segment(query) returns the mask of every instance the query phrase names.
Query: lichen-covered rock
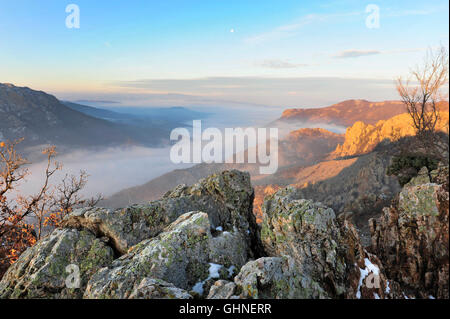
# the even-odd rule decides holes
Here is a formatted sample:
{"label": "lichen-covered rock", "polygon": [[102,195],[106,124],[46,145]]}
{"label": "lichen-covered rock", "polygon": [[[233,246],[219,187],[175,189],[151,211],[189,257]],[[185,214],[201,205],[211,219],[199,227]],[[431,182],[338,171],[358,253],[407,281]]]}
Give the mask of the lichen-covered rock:
{"label": "lichen-covered rock", "polygon": [[248,261],[249,257],[246,240],[246,236],[241,232],[236,229],[230,232],[220,232],[220,234],[216,236],[211,238],[210,243],[210,261],[214,263],[222,265],[227,268],[232,267],[238,269],[242,266]]}
{"label": "lichen-covered rock", "polygon": [[188,290],[200,280],[207,276],[209,265],[209,242],[211,238],[210,225],[207,213],[191,212],[181,216],[157,237],[143,241],[130,249],[129,253],[114,261],[110,267],[103,268],[92,277],[88,284],[85,295],[86,298],[127,298],[131,295],[134,285],[145,277],[156,278],[172,283],[177,287]]}
{"label": "lichen-covered rock", "polygon": [[[156,237],[141,242],[137,245],[130,248],[129,252],[113,262],[111,266],[101,269],[91,278],[86,289],[85,298],[129,298],[136,283],[147,277],[167,281],[184,290],[194,290],[195,285],[203,289],[203,285],[209,280],[221,277],[220,270],[225,278],[229,276],[229,272],[235,267],[241,267],[246,258],[246,250],[232,240],[230,244],[226,244],[228,238],[240,238],[234,233],[222,234],[218,237],[214,238],[211,232],[211,226],[207,214],[202,212],[190,212],[181,216]],[[218,238],[222,238],[220,242],[225,244],[220,246],[214,241]],[[223,264],[215,264],[219,260],[223,261]]]}
{"label": "lichen-covered rock", "polygon": [[[223,299],[246,298],[373,298],[435,297],[448,298],[448,217],[449,205],[448,168],[440,166],[438,170],[429,173],[424,170],[403,189],[392,207],[386,209],[380,220],[371,220],[372,248],[369,252],[362,246],[358,231],[352,223],[350,213],[343,213],[336,217],[333,209],[319,203],[299,198],[301,193],[290,187],[282,189],[267,197],[262,208],[264,221],[260,232],[252,212],[253,193],[248,174],[232,171],[211,176],[190,187],[181,185],[165,195],[161,200],[116,211],[94,208],[75,211],[65,221],[64,228],[55,231],[24,252],[17,262],[8,270],[0,284],[0,298],[132,298],[147,299],[170,298],[184,299],[197,298]],[[80,267],[80,289],[67,288],[67,265]]]}
{"label": "lichen-covered rock", "polygon": [[[339,230],[333,210],[319,203],[315,203],[310,200],[296,199],[295,189],[288,187],[266,198],[263,207],[264,222],[262,226],[261,239],[267,252],[272,256],[291,256],[294,260],[299,272],[316,283],[332,297],[344,294],[345,290],[345,275],[346,267],[345,260],[339,250]],[[329,289],[324,288],[329,285]]]}
{"label": "lichen-covered rock", "polygon": [[211,286],[207,299],[228,299],[237,298],[239,297],[234,295],[237,285],[233,282],[228,281],[224,280],[218,280]]}
{"label": "lichen-covered rock", "polygon": [[311,279],[311,277],[305,276],[300,272],[292,257],[287,256],[283,257],[266,257],[251,261],[244,266],[234,280],[240,292],[240,298],[268,299],[284,299],[327,298],[326,292],[322,289],[318,283]]}
{"label": "lichen-covered rock", "polygon": [[433,181],[440,181],[444,184],[431,183],[427,180],[421,185],[418,180],[405,186],[392,206],[384,209],[383,214],[379,219],[371,219],[370,224],[372,236],[372,249],[380,258],[383,262],[388,276],[400,284],[406,295],[418,298],[449,298],[449,210],[448,169],[441,168],[437,171],[430,172]]}
{"label": "lichen-covered rock", "polygon": [[[376,273],[381,284],[376,286],[366,285],[365,277],[361,278],[366,271],[366,262],[377,258],[369,255],[362,245],[358,233],[349,220],[345,219],[345,213],[341,219],[337,219],[333,210],[319,203],[315,203],[311,200],[297,199],[298,194],[295,189],[288,187],[266,198],[263,208],[264,220],[262,227],[261,239],[267,252],[272,256],[291,256],[304,282],[310,281],[310,285],[301,285],[306,290],[302,298],[374,298],[378,297],[384,298],[384,289],[386,285],[386,278],[380,266],[376,266],[380,270]],[[381,264],[377,259],[375,264]],[[366,290],[367,293],[360,294]]]}
{"label": "lichen-covered rock", "polygon": [[407,184],[403,185],[407,187],[410,186],[415,186],[429,183],[431,182],[429,172],[427,168],[425,166],[421,168],[417,174],[417,176],[412,177],[410,181]]}
{"label": "lichen-covered rock", "polygon": [[[10,267],[0,283],[0,298],[81,298],[90,276],[99,269],[108,265],[112,262],[114,257],[113,250],[100,239],[96,238],[92,233],[86,230],[80,231],[72,229],[58,229],[40,241],[34,246],[26,250],[14,264]],[[70,274],[74,274],[77,266],[80,276],[80,283],[79,288],[67,288],[66,281]],[[70,265],[74,265],[72,269],[65,269]],[[68,283],[76,283],[76,278]]]}
{"label": "lichen-covered rock", "polygon": [[448,192],[449,190],[449,166],[444,164],[441,161],[438,165],[437,169],[430,172],[431,183],[432,182],[441,185],[444,189],[444,190]]}
{"label": "lichen-covered rock", "polygon": [[249,174],[234,170],[215,174],[201,180],[196,184],[192,186],[179,185],[173,190],[165,194],[163,198],[144,205],[134,205],[124,209],[112,210],[97,208],[84,209],[76,211],[70,215],[63,223],[64,227],[79,228],[88,228],[99,236],[106,236],[110,238],[115,248],[122,254],[127,253],[128,249],[142,241],[156,236],[167,226],[183,214],[192,211],[201,211],[207,213],[211,224],[214,229],[219,227],[224,231],[236,231],[241,232],[244,248],[251,255],[262,255],[262,250],[258,235],[259,231],[255,218],[252,212],[252,205],[254,194],[250,181]]}
{"label": "lichen-covered rock", "polygon": [[148,278],[144,278],[142,281],[137,283],[129,297],[129,299],[192,299],[193,297],[186,291],[182,289],[176,287],[172,284],[159,279]]}

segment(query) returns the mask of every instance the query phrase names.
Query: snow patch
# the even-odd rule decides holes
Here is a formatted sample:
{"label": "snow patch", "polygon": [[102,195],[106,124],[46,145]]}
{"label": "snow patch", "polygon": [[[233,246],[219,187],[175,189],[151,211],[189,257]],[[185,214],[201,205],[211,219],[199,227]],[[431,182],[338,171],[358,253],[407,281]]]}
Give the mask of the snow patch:
{"label": "snow patch", "polygon": [[193,287],[192,290],[200,295],[203,295],[204,289],[203,290],[204,281],[196,283]]}
{"label": "snow patch", "polygon": [[375,275],[378,276],[379,274],[379,270],[378,266],[373,264],[368,258],[365,258],[365,263],[366,269],[367,269]]}
{"label": "snow patch", "polygon": [[233,276],[234,272],[234,270],[237,268],[233,265],[229,267],[228,270],[228,276],[231,277]]}
{"label": "snow patch", "polygon": [[365,268],[363,269],[360,268],[360,277],[358,286],[356,294],[356,298],[359,299],[361,298],[361,288],[363,284],[364,279],[370,274],[368,273],[372,273],[376,276],[380,275],[379,274],[379,270],[378,266],[374,264],[367,258],[364,259],[365,264]]}
{"label": "snow patch", "polygon": [[390,293],[390,288],[389,284],[390,284],[388,280],[386,283],[386,288],[385,293],[388,294]]}
{"label": "snow patch", "polygon": [[208,280],[214,278],[219,278],[220,276],[219,271],[223,266],[218,264],[210,263],[209,262],[210,266],[209,271],[209,277],[205,280]]}
{"label": "snow patch", "polygon": [[203,287],[206,282],[211,279],[221,278],[220,277],[219,271],[223,266],[219,264],[211,263],[209,263],[210,267],[209,268],[209,277],[204,280],[196,283],[192,288],[192,290],[200,295],[203,295],[204,291]]}

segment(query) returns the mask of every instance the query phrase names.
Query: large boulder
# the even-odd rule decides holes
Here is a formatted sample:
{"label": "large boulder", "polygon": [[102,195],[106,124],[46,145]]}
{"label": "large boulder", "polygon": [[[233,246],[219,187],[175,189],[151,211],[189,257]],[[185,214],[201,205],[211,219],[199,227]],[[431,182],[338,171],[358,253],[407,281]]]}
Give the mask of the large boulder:
{"label": "large boulder", "polygon": [[[263,207],[263,221],[261,239],[267,252],[272,256],[291,256],[294,260],[299,272],[318,284],[318,290],[324,291],[331,296],[345,294],[345,275],[346,267],[345,260],[339,252],[339,232],[334,211],[330,208],[310,200],[296,199],[296,192],[295,188],[287,187],[266,198]],[[324,289],[326,285],[331,287],[328,289]],[[319,295],[318,291],[313,294]]]}
{"label": "large boulder", "polygon": [[[298,193],[293,187],[287,187],[266,198],[263,207],[263,213],[264,219],[261,234],[261,239],[267,252],[273,257],[290,256],[297,270],[302,276],[302,281],[309,283],[301,286],[305,289],[302,298],[362,298],[383,298],[386,284],[386,280],[380,265],[366,269],[371,259],[379,264],[373,256],[369,256],[368,252],[362,247],[360,239],[356,230],[349,220],[336,218],[334,211],[320,203],[316,203],[310,200],[298,199]],[[366,273],[376,275],[380,285],[365,285],[366,276],[362,276]],[[365,290],[363,286],[369,288],[367,292],[361,295],[361,289]]]}
{"label": "large boulder", "polygon": [[233,283],[225,280],[218,280],[211,286],[207,299],[289,299],[322,298],[327,298],[327,294],[316,282],[312,281],[310,277],[303,276],[299,271],[293,259],[288,256],[282,257],[264,257],[247,263],[235,278]]}
{"label": "large boulder", "polygon": [[310,276],[306,276],[302,274],[294,261],[292,257],[284,256],[286,257],[266,257],[247,263],[241,270],[234,280],[239,289],[241,298],[268,299],[285,299],[326,298],[327,294]]}
{"label": "large boulder", "polygon": [[116,250],[121,254],[127,253],[128,249],[144,240],[155,237],[167,226],[183,214],[192,211],[201,211],[207,213],[211,226],[215,229],[220,229],[225,232],[238,231],[243,235],[242,242],[248,253],[257,257],[263,253],[258,237],[259,230],[254,215],[252,214],[254,193],[251,186],[249,174],[234,170],[212,175],[191,186],[181,185],[164,195],[162,199],[154,201],[144,205],[134,205],[123,209],[113,210],[101,208],[90,208],[77,210],[65,219],[62,226],[70,228],[88,228],[99,236],[106,236],[110,238]]}
{"label": "large boulder", "polygon": [[404,187],[391,207],[385,208],[380,218],[370,220],[370,224],[372,236],[372,249],[380,258],[383,262],[389,278],[399,282],[406,296],[418,298],[449,298],[449,213],[448,166],[429,173],[423,168],[420,174],[406,185]]}
{"label": "large boulder", "polygon": [[[95,237],[90,231],[84,230],[80,231],[73,229],[58,229],[32,247],[26,250],[14,264],[10,267],[0,283],[0,298],[81,298],[88,280],[95,272],[111,263],[114,258],[113,250],[102,240]],[[69,279],[69,275],[75,275],[79,270],[79,288],[77,288],[75,277]]]}
{"label": "large boulder", "polygon": [[[177,287],[189,291],[194,291],[201,295],[203,294],[203,287],[210,279],[231,276],[233,268],[239,269],[247,259],[246,250],[237,245],[224,244],[228,251],[218,244],[219,250],[216,250],[215,238],[212,234],[210,222],[207,214],[202,212],[190,212],[181,216],[156,237],[141,242],[137,245],[130,248],[128,253],[116,260],[108,267],[103,268],[94,275],[89,282],[84,297],[88,298],[131,298],[137,282],[141,282],[145,278],[156,278],[173,284]],[[235,232],[225,235],[230,238],[234,238]],[[220,260],[224,264],[217,264]],[[219,238],[224,235],[220,233]]]}

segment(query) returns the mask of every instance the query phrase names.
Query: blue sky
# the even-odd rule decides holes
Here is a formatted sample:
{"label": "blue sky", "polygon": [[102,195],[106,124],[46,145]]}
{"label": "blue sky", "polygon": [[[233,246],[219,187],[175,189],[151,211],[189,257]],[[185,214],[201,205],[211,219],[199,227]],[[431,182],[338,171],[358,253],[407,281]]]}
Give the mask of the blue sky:
{"label": "blue sky", "polygon": [[[268,0],[248,1],[170,1],[107,1],[75,0],[70,1],[0,0],[0,81],[47,91],[65,99],[91,99],[112,100],[134,105],[172,105],[244,104],[281,106],[320,105],[348,98],[364,98],[376,100],[395,98],[393,79],[399,75],[404,75],[422,59],[427,48],[442,45],[448,46],[448,1],[283,1]],[[73,3],[80,7],[80,29],[66,29],[66,6]],[[373,29],[366,28],[367,4],[376,4],[380,9],[380,27]]]}

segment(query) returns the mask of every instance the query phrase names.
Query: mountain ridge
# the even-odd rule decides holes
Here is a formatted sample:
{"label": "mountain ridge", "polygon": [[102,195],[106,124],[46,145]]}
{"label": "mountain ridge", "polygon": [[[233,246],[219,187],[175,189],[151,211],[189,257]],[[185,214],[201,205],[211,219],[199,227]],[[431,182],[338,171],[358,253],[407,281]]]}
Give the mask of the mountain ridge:
{"label": "mountain ridge", "polygon": [[0,115],[3,119],[0,123],[0,138],[10,140],[25,138],[21,146],[32,146],[49,144],[73,147],[109,146],[121,144],[141,144],[146,143],[154,146],[161,145],[168,136],[168,130],[157,127],[152,128],[151,132],[143,133],[137,132],[129,127],[90,116],[66,106],[54,96],[42,91],[34,90],[28,87],[19,87],[10,83],[0,84]]}
{"label": "mountain ridge", "polygon": [[317,108],[291,108],[284,111],[281,117],[275,122],[303,122],[329,124],[339,125],[347,127],[353,125],[356,121],[361,121],[367,124],[375,124],[380,120],[386,120],[392,117],[407,112],[403,102],[394,100],[389,100],[378,102],[373,102],[362,99],[350,99],[329,106]]}

